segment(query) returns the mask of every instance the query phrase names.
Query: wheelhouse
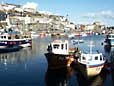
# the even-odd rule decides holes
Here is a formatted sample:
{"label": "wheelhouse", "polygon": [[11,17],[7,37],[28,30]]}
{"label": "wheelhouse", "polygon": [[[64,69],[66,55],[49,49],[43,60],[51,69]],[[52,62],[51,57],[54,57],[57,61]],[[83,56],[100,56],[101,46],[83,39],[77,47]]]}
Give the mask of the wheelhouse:
{"label": "wheelhouse", "polygon": [[103,53],[98,53],[100,54],[81,54],[81,58],[80,56],[79,61],[80,62],[84,64],[94,64],[101,63],[105,61],[105,59],[102,54]]}
{"label": "wheelhouse", "polygon": [[69,53],[68,50],[69,46],[68,48],[68,41],[66,40],[64,41],[56,40],[52,42],[50,46],[52,50],[52,53],[59,54],[68,54]]}

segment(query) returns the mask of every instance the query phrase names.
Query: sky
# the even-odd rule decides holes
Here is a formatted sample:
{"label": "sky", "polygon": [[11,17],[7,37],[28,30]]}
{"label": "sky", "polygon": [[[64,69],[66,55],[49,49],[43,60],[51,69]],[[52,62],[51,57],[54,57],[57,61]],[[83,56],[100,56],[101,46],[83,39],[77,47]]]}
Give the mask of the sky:
{"label": "sky", "polygon": [[95,22],[96,21],[98,21],[108,26],[114,26],[114,0],[0,0],[0,2],[10,3],[13,4],[26,5],[28,3],[32,3],[31,6],[32,8],[34,4],[36,6],[38,11],[45,11],[55,14],[67,17],[70,21],[75,23],[76,24],[91,24]]}

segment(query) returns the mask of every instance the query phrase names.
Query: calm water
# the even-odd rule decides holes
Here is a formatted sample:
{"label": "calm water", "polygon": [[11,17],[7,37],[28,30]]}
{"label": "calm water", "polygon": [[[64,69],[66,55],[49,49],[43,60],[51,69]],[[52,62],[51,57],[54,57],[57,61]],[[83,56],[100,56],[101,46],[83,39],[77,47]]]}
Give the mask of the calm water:
{"label": "calm water", "polygon": [[[28,48],[25,48],[17,52],[8,53],[0,54],[0,86],[110,86],[108,85],[113,86],[113,82],[112,75],[111,71],[107,71],[100,75],[96,77],[89,81],[84,80],[83,76],[80,75],[75,69],[71,68],[61,69],[55,70],[51,70],[48,68],[48,64],[44,54],[46,51],[47,45],[51,40],[51,38],[50,37],[42,38],[38,37],[40,38],[33,40],[33,46]],[[85,36],[84,40],[86,40],[85,43],[81,44],[78,44],[75,46],[79,46],[82,50],[89,49],[88,44],[89,43],[91,38],[94,42],[96,46],[94,49],[97,50],[101,51],[110,61],[109,57],[109,53],[104,51],[104,49],[102,45],[101,46],[101,42],[103,42],[104,38],[101,36],[97,36],[95,37],[91,37],[87,38]]]}

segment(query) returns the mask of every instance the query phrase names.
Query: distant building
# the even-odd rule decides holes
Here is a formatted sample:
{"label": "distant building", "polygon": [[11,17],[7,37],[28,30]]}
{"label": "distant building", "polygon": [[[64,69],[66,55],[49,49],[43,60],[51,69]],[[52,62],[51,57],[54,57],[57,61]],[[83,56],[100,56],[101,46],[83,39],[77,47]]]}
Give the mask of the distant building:
{"label": "distant building", "polygon": [[0,12],[0,21],[4,21],[5,20],[7,16],[5,12],[1,11]]}
{"label": "distant building", "polygon": [[87,26],[85,27],[87,31],[91,31],[94,30],[94,25],[92,24],[87,24],[89,25],[85,25]]}
{"label": "distant building", "polygon": [[1,4],[0,5],[0,21],[4,21],[5,20],[7,16],[5,10]]}

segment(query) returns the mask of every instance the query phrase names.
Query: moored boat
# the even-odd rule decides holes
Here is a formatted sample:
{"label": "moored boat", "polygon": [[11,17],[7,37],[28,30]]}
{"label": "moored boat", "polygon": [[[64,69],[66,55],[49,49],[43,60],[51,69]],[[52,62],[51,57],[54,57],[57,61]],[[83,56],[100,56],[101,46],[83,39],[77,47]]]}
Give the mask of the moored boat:
{"label": "moored boat", "polygon": [[78,59],[78,67],[80,71],[84,76],[85,78],[89,78],[93,76],[95,76],[101,73],[101,71],[103,68],[106,61],[106,60],[102,53],[99,53],[98,49],[96,52],[92,52],[92,48],[90,48],[90,53],[84,53],[83,51]]}
{"label": "moored boat", "polygon": [[31,46],[32,40],[33,39],[27,38],[20,38],[20,36],[18,35],[13,35],[6,33],[4,33],[0,35],[0,48],[5,48],[9,47],[16,46],[26,47]]}
{"label": "moored boat", "polygon": [[110,47],[114,46],[114,33],[110,33],[106,35],[106,40],[105,38],[104,45],[105,47],[110,46]]}
{"label": "moored boat", "polygon": [[48,53],[45,53],[46,59],[47,57],[48,65],[48,66],[61,67],[70,66],[70,65],[74,59],[75,58],[77,58],[79,54],[80,53],[78,48],[69,48],[69,44],[68,40],[63,41],[61,40],[55,40],[49,44],[47,49]]}
{"label": "moored boat", "polygon": [[84,40],[82,39],[72,39],[71,42],[72,40],[73,44],[85,43],[84,42]]}

